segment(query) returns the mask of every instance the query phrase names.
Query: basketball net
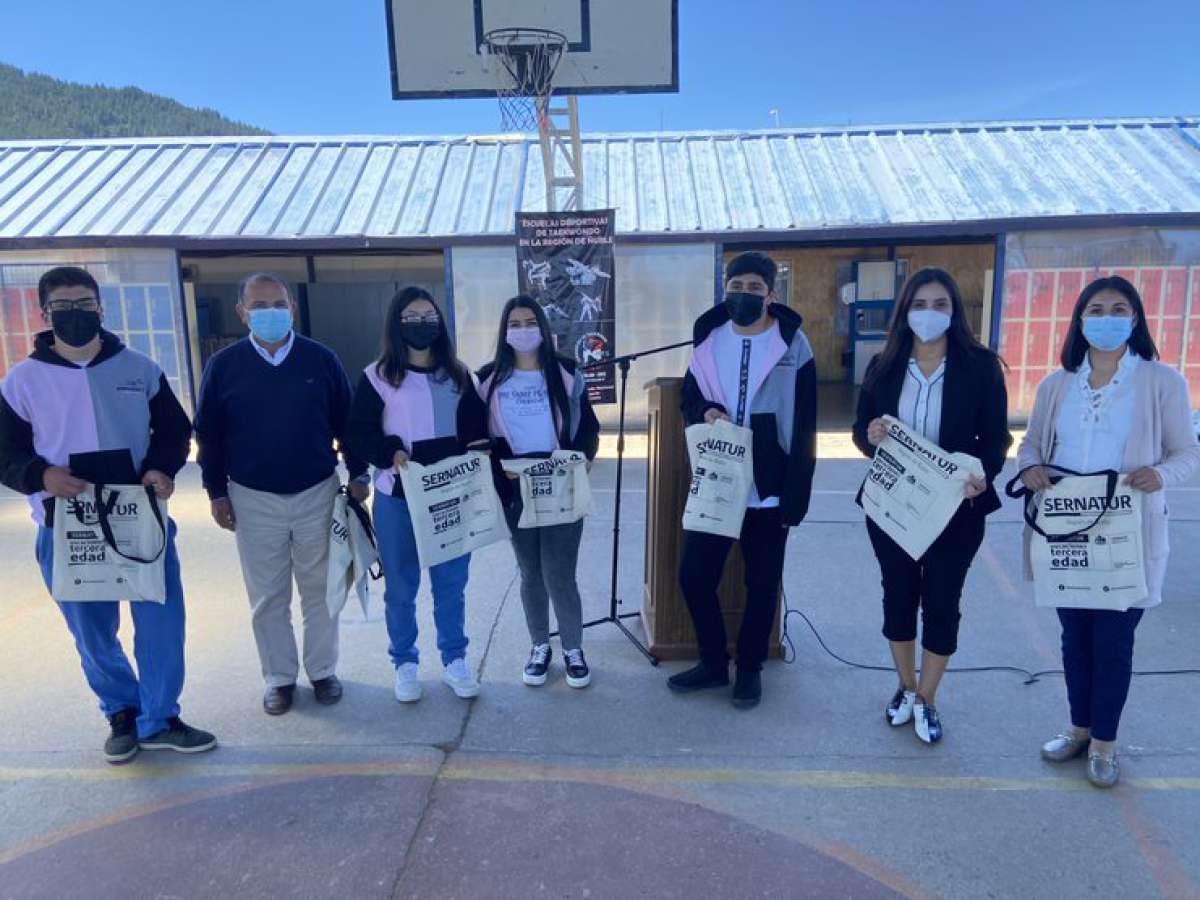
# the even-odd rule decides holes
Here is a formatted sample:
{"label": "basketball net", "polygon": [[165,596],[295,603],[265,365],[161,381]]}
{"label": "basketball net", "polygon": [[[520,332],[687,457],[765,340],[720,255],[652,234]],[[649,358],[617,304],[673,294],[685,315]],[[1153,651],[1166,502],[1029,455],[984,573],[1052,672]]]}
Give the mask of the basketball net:
{"label": "basketball net", "polygon": [[495,58],[499,65],[492,65],[497,81],[497,91],[502,127],[507,131],[534,132],[541,130],[553,87],[553,77],[567,45],[567,38],[558,32],[534,28],[505,28],[491,31],[485,37],[482,50]]}

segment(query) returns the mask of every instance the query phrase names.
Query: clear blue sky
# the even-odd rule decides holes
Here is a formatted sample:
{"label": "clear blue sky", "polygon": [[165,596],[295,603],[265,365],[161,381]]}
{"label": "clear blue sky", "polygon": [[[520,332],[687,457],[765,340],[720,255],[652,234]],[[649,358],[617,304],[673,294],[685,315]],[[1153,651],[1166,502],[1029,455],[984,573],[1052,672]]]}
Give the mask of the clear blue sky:
{"label": "clear blue sky", "polygon": [[[581,114],[585,131],[770,127],[769,109],[778,107],[784,126],[859,123],[1200,113],[1200,16],[1196,0],[784,0],[680,0],[680,93],[582,99]],[[74,81],[141,87],[281,133],[477,133],[499,130],[495,101],[391,101],[383,0],[205,0],[189,4],[151,0],[0,1],[0,61]]]}

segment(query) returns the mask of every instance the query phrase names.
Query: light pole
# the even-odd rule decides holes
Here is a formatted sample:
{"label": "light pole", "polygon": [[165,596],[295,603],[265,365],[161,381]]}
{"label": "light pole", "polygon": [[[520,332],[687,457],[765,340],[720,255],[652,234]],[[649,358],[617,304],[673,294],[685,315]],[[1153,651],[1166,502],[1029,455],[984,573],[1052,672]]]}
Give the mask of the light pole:
{"label": "light pole", "polygon": [[780,110],[777,108],[773,108],[769,110],[769,115],[774,116],[774,126],[777,128],[781,127],[780,120]]}

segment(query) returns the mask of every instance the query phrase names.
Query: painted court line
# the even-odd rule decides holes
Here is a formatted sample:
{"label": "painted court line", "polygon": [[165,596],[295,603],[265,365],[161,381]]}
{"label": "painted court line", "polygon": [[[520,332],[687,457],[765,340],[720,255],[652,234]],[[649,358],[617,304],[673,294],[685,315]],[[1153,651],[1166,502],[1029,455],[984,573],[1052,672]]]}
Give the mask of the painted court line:
{"label": "painted court line", "polygon": [[[564,766],[532,762],[450,761],[439,776],[447,780],[527,783],[568,781],[634,788],[667,783],[681,785],[757,785],[795,789],[838,790],[886,789],[903,790],[1015,792],[1070,792],[1095,790],[1081,779],[918,775],[876,771],[796,770],[663,767],[659,768],[605,768]],[[0,782],[74,781],[83,782],[212,779],[243,779],[432,776],[438,773],[434,759],[380,763],[278,764],[191,764],[187,766],[131,766],[77,769],[56,767],[0,767]],[[1200,777],[1126,777],[1122,785],[1144,791],[1200,792]]]}

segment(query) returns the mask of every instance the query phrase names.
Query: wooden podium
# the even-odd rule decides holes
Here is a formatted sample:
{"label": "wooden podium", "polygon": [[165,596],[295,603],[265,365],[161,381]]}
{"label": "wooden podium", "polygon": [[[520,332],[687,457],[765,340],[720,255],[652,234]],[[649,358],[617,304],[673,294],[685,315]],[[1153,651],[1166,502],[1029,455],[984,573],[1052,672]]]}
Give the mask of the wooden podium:
{"label": "wooden podium", "polygon": [[[646,385],[648,397],[648,463],[643,622],[651,653],[664,660],[697,658],[696,640],[690,617],[679,586],[679,573],[683,537],[681,522],[691,476],[680,404],[682,378],[657,378]],[[731,655],[736,657],[736,641],[745,608],[744,564],[739,545],[735,544],[728,557],[719,592]],[[770,646],[771,657],[782,655],[780,612],[777,605]]]}

